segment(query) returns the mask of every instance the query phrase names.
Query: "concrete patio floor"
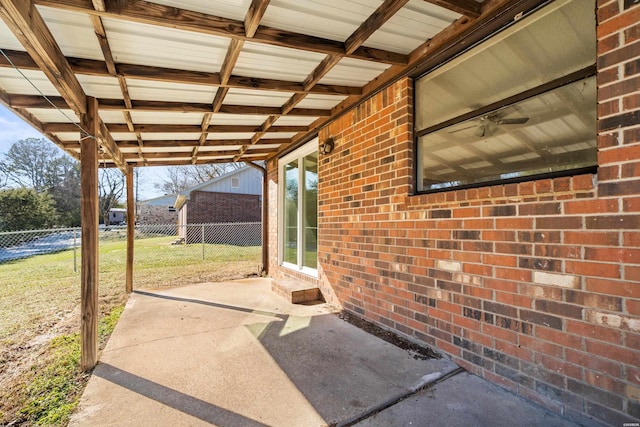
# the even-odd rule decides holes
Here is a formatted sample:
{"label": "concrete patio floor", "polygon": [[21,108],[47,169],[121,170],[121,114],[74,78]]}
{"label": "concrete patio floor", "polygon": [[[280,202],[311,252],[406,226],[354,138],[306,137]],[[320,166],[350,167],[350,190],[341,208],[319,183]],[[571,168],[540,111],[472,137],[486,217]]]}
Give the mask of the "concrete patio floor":
{"label": "concrete patio floor", "polygon": [[[364,426],[419,425],[473,425],[507,425],[514,422],[514,409],[518,411],[517,425],[570,426],[574,425],[471,375],[460,374],[444,380],[437,386],[443,393],[428,390],[413,394],[415,390],[456,370],[458,366],[445,359],[418,360],[407,352],[359,329],[335,316],[326,304],[305,306],[293,305],[271,292],[269,279],[251,279],[221,283],[208,283],[160,291],[136,291],[131,297],[70,422],[69,426],[299,426],[358,425]],[[399,400],[403,396],[410,397],[358,423],[362,417]],[[477,395],[484,395],[491,406],[478,405]]]}

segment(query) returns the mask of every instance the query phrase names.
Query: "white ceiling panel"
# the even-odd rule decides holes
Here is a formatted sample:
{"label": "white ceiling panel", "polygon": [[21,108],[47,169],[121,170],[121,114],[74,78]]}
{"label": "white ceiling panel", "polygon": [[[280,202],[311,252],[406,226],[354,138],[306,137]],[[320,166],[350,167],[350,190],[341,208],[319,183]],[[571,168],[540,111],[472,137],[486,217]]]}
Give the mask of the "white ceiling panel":
{"label": "white ceiling panel", "polygon": [[195,71],[214,72],[219,71],[225,57],[230,39],[198,33],[105,18],[103,21],[114,59],[117,62],[178,69],[186,69]]}
{"label": "white ceiling panel", "polygon": [[243,21],[247,11],[251,3],[251,0],[215,0],[215,2],[208,0],[153,0],[152,2],[157,4],[189,10],[236,20]]}
{"label": "white ceiling panel", "polygon": [[311,108],[326,109],[330,109],[334,107],[348,97],[345,96],[329,95],[311,94],[305,97],[301,102],[296,105],[296,107],[301,108]]}
{"label": "white ceiling panel", "polygon": [[0,87],[9,94],[13,94],[40,95],[41,93],[47,96],[59,96],[59,94],[43,72],[32,70],[17,70],[10,68],[0,68]]}
{"label": "white ceiling panel", "polygon": [[243,105],[271,107],[280,107],[286,103],[294,93],[244,89],[230,88],[225,98],[224,104],[229,105]]}
{"label": "white ceiling panel", "polygon": [[99,110],[99,114],[102,119],[104,123],[111,124],[126,124],[126,120],[122,111],[106,110]]}
{"label": "white ceiling panel", "polygon": [[245,42],[233,72],[234,75],[299,82],[303,81],[325,57],[326,55],[310,52],[304,52],[297,50],[286,48],[249,42]]}
{"label": "white ceiling panel", "polygon": [[216,140],[247,139],[251,139],[255,133],[251,132],[247,132],[239,133],[241,132],[227,133],[223,133],[209,132],[206,140]]}
{"label": "white ceiling panel", "polygon": [[235,145],[231,146],[210,146],[200,147],[198,151],[199,153],[204,152],[209,152],[209,153],[219,151],[239,150],[242,147],[239,145]]}
{"label": "white ceiling panel", "polygon": [[86,95],[101,98],[118,99],[122,97],[122,93],[117,78],[113,77],[100,76],[78,75],[78,79]]}
{"label": "white ceiling panel", "polygon": [[421,0],[412,0],[386,22],[383,26],[364,42],[364,46],[408,54],[429,39],[433,37],[460,17],[462,15]]}
{"label": "white ceiling panel", "polygon": [[276,121],[275,125],[278,126],[291,125],[296,126],[300,125],[301,126],[307,126],[314,122],[318,117],[294,116],[282,116]]}
{"label": "white ceiling panel", "polygon": [[360,60],[349,58],[344,58],[321,79],[319,83],[333,85],[360,86],[365,85],[387,69],[389,65]]}
{"label": "white ceiling panel", "polygon": [[202,123],[203,113],[188,112],[183,112],[179,113],[175,112],[162,112],[140,111],[132,111],[131,113],[132,121],[136,124],[160,124],[167,123],[185,125],[199,125]]}
{"label": "white ceiling panel", "polygon": [[24,51],[24,49],[22,45],[19,41],[9,29],[4,22],[5,21],[0,20],[0,48],[13,50]]}
{"label": "white ceiling panel", "polygon": [[192,147],[176,147],[168,146],[166,147],[146,147],[142,149],[143,153],[152,153],[181,152],[188,153],[189,156],[193,149]]}
{"label": "white ceiling panel", "polygon": [[168,101],[175,102],[183,102],[208,103],[212,102],[216,92],[216,88],[199,85],[183,84],[144,80],[127,79],[129,93],[132,100]]}
{"label": "white ceiling panel", "polygon": [[[148,133],[142,132],[141,136],[143,140],[198,140],[201,134],[201,133]],[[135,140],[135,134],[133,138]]]}
{"label": "white ceiling panel", "polygon": [[260,126],[269,116],[263,115],[246,115],[224,114],[216,114],[212,117],[211,124],[214,125],[251,125]]}
{"label": "white ceiling panel", "polygon": [[365,20],[369,17],[382,2],[381,0],[315,0],[311,1],[289,0],[272,0],[261,22],[262,25],[339,41],[345,41],[359,26]]}
{"label": "white ceiling panel", "polygon": [[51,109],[31,108],[27,110],[32,114],[39,120],[44,123],[53,122],[65,122],[63,123],[72,122],[79,122],[78,118],[72,110],[68,109]]}
{"label": "white ceiling panel", "polygon": [[58,9],[54,9],[45,7],[38,7],[40,13],[64,55],[68,57],[73,57],[97,60],[105,60],[96,36],[92,22],[87,14],[80,13]]}

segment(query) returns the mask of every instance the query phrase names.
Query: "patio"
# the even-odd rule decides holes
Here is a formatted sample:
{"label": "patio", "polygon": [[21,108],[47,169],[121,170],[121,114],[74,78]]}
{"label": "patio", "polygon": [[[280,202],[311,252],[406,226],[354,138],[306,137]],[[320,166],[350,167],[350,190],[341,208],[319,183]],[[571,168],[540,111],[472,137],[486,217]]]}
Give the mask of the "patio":
{"label": "patio", "polygon": [[[269,279],[249,279],[231,282],[198,284],[159,292],[137,291],[132,294],[120,321],[101,357],[70,426],[140,425],[303,426],[351,425],[366,415],[393,404],[405,395],[411,398],[360,422],[364,425],[423,425],[428,419],[430,425],[454,424],[474,420],[475,425],[510,425],[515,409],[523,425],[572,425],[474,376],[458,372],[455,364],[445,359],[418,360],[407,352],[357,328],[335,316],[328,305],[293,305],[271,292]],[[414,394],[415,390],[451,373],[459,373],[433,388]]]}

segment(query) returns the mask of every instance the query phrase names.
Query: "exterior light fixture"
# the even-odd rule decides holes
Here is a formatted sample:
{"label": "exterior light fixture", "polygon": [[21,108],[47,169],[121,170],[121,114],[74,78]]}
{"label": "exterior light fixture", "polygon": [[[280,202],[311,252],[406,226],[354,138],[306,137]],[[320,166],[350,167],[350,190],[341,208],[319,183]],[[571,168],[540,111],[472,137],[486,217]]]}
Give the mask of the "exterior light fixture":
{"label": "exterior light fixture", "polygon": [[333,151],[334,147],[334,139],[332,138],[327,138],[324,143],[320,145],[319,150],[321,154],[325,155],[329,154]]}

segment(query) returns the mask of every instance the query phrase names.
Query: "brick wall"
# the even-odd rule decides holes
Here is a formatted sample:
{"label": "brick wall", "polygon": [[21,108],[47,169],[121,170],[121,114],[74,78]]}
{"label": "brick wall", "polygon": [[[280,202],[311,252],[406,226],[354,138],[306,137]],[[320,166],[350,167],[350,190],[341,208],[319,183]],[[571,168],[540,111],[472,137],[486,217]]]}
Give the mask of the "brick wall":
{"label": "brick wall", "polygon": [[176,224],[178,220],[178,210],[170,211],[168,206],[160,206],[141,204],[137,206],[138,214],[138,224],[152,225],[155,224],[159,225],[166,224]]}
{"label": "brick wall", "polygon": [[[320,142],[331,136],[337,143],[333,153],[319,157],[319,279],[325,298],[376,323],[433,346],[470,371],[568,417],[580,419],[585,413],[615,426],[640,417],[640,79],[640,6],[622,12],[623,0],[598,1],[598,173],[520,183],[413,196],[412,81],[401,80],[320,131]],[[305,278],[277,265],[277,163],[269,162],[271,275]]]}
{"label": "brick wall", "polygon": [[186,202],[188,206],[187,213],[187,224],[212,223],[239,222],[260,222],[262,213],[261,208],[261,199],[259,195],[242,194],[215,192],[196,191],[190,192],[190,200]]}

